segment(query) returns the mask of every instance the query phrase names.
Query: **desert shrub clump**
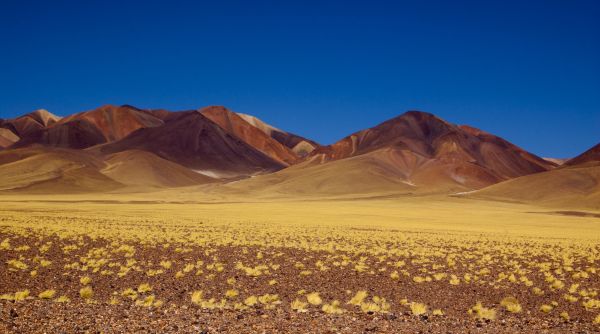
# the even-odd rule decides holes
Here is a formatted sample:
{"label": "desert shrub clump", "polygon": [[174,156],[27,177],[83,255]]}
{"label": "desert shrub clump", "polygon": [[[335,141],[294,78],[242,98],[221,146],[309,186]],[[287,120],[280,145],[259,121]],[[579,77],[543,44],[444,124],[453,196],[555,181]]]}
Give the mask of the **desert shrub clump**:
{"label": "desert shrub clump", "polygon": [[477,302],[475,306],[468,310],[468,313],[474,315],[476,318],[484,320],[495,320],[496,318],[496,311],[493,309],[487,308],[483,306],[480,302]]}
{"label": "desert shrub clump", "polygon": [[46,290],[40,293],[39,293],[38,297],[41,299],[52,299],[56,293],[56,291],[54,290]]}
{"label": "desert shrub clump", "polygon": [[93,294],[93,290],[90,286],[86,286],[86,287],[81,288],[79,292],[81,298],[88,300],[92,298],[94,293]]}

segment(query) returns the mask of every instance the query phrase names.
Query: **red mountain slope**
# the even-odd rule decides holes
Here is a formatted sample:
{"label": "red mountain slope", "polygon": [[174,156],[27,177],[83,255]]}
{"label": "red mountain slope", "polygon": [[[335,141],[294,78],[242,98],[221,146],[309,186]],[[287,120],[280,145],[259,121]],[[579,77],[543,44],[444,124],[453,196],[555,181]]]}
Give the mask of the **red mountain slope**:
{"label": "red mountain slope", "polygon": [[318,143],[295,134],[284,131],[274,127],[251,115],[236,113],[246,121],[283,145],[290,149],[299,157],[305,157],[316,148],[320,146]]}
{"label": "red mountain slope", "polygon": [[247,144],[237,137],[233,136],[197,111],[172,113],[166,118],[164,126],[140,129],[121,140],[91,149],[104,154],[115,153],[133,149],[151,152],[162,158],[166,159],[210,176],[233,177],[248,175],[282,169],[284,165]]}
{"label": "red mountain slope", "polygon": [[454,125],[428,113],[411,111],[373,127],[353,134],[332,145],[318,148],[310,154],[323,162],[357,156],[385,149],[390,157],[387,161],[405,176],[405,181],[418,185],[417,179],[424,185],[432,183],[452,183],[464,186],[468,189],[475,189],[507,179],[548,170],[554,168],[554,164],[525,151],[501,138],[471,127]]}
{"label": "red mountain slope", "polygon": [[43,109],[40,109],[35,111],[13,119],[0,121],[0,127],[10,130],[19,137],[23,137],[57,123],[61,118]]}
{"label": "red mountain slope", "polygon": [[160,126],[164,123],[161,119],[148,112],[129,106],[117,106],[107,105],[96,109],[68,116],[49,126],[31,133],[21,139],[15,146],[19,147],[28,146],[32,144],[38,144],[68,148],[81,149],[104,143],[116,141],[123,138],[132,132],[140,128]]}
{"label": "red mountain slope", "polygon": [[571,165],[569,166],[577,165],[589,162],[595,162],[600,161],[600,143],[593,147],[576,157],[571,159],[566,162],[565,161],[565,165]]}
{"label": "red mountain slope", "polygon": [[246,121],[237,114],[221,106],[211,106],[201,109],[199,112],[217,124],[228,133],[239,138],[249,145],[255,148],[275,160],[283,164],[288,165],[294,164],[298,159],[295,153],[289,148],[278,142],[256,127]]}

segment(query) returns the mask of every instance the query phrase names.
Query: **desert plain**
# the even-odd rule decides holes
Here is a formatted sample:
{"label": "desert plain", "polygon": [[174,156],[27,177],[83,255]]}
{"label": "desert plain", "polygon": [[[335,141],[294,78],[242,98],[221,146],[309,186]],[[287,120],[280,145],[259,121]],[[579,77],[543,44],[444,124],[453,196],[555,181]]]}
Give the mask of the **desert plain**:
{"label": "desert plain", "polygon": [[0,261],[4,266],[0,273],[0,331],[10,333],[72,332],[85,333],[132,332],[181,333],[311,332],[328,333],[593,333],[599,330],[600,284],[600,218],[594,211],[560,210],[535,205],[450,196],[424,196],[386,195],[357,198],[334,196],[319,198],[280,196],[248,198],[232,195],[197,196],[197,192],[178,189],[144,193],[72,195],[33,195],[7,194],[0,197]]}

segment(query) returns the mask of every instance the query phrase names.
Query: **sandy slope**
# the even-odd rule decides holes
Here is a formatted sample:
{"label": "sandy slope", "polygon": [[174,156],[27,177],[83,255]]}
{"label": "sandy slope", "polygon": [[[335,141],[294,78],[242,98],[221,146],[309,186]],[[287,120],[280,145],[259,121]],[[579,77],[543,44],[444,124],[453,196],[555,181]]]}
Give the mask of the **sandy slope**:
{"label": "sandy slope", "polygon": [[0,128],[0,148],[6,148],[10,146],[19,140],[19,137],[14,133],[10,130],[5,128]]}
{"label": "sandy slope", "polygon": [[408,194],[441,193],[464,191],[480,185],[471,184],[465,187],[465,180],[455,181],[458,176],[457,170],[470,167],[457,165],[452,169],[406,150],[391,149],[387,148],[344,159],[323,163],[319,161],[320,157],[314,157],[310,160],[273,174],[265,175],[227,185],[230,188],[253,193],[268,194],[292,194],[309,196],[322,195],[343,195],[390,194]]}
{"label": "sandy slope", "polygon": [[124,186],[99,172],[99,168],[103,166],[103,162],[95,157],[84,152],[56,149],[51,150],[45,149],[21,149],[16,152],[8,151],[0,153],[0,159],[3,163],[0,167],[0,189],[7,191],[18,191],[30,193],[56,193],[99,192],[113,190]]}
{"label": "sandy slope", "polygon": [[600,162],[589,162],[573,166],[567,166],[550,171],[521,177],[496,184],[468,195],[469,197],[527,202],[546,206],[568,208],[583,208],[600,210]]}
{"label": "sandy slope", "polygon": [[108,156],[106,160],[106,167],[101,169],[101,173],[120,183],[130,186],[172,187],[179,187],[206,183],[215,181],[214,179],[192,171],[182,166],[167,160],[161,158],[152,153],[144,151],[131,150],[121,152]]}
{"label": "sandy slope", "polygon": [[214,179],[192,171],[184,167],[161,158],[149,152],[139,151],[126,151],[104,157],[90,151],[41,147],[32,147],[0,152],[0,191],[17,191],[23,193],[91,193],[108,192],[117,190],[138,191],[151,191],[156,188],[166,188],[195,185],[214,182]]}
{"label": "sandy slope", "polygon": [[467,195],[472,197],[527,202],[546,206],[572,208],[600,209],[600,143],[580,155],[567,161],[560,167],[550,171],[521,177],[496,184]]}

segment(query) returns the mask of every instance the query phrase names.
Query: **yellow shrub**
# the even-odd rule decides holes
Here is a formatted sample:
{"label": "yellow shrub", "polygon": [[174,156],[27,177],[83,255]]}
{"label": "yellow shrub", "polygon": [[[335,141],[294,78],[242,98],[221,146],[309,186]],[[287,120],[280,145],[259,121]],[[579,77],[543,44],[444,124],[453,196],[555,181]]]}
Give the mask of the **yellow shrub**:
{"label": "yellow shrub", "polygon": [[15,301],[20,301],[24,300],[29,297],[30,293],[31,292],[27,289],[25,290],[19,291],[15,293],[14,298]]}
{"label": "yellow shrub", "polygon": [[306,312],[307,310],[308,303],[306,302],[300,301],[299,299],[295,299],[291,304],[292,311],[293,310],[299,312]]}
{"label": "yellow shrub", "polygon": [[79,290],[81,298],[86,299],[91,299],[93,296],[93,291],[91,287],[87,286]]}
{"label": "yellow shrub", "polygon": [[328,304],[323,305],[322,310],[324,312],[328,314],[341,314],[345,312],[345,310],[344,309],[340,307],[340,302],[337,300],[335,300]]}
{"label": "yellow shrub", "polygon": [[225,296],[230,299],[232,299],[238,296],[239,294],[239,292],[238,291],[234,289],[231,289],[226,291]]}
{"label": "yellow shrub", "polygon": [[312,305],[314,305],[316,306],[321,304],[322,302],[322,298],[320,297],[318,292],[312,292],[314,293],[307,294],[306,297],[307,301]]}
{"label": "yellow shrub", "polygon": [[279,301],[279,296],[275,294],[265,294],[257,298],[260,303],[267,305],[265,304],[278,303]]}
{"label": "yellow shrub", "polygon": [[130,299],[133,300],[137,299],[138,294],[135,290],[131,288],[126,288],[121,294],[122,296]]}
{"label": "yellow shrub", "polygon": [[55,290],[46,290],[42,292],[38,295],[39,298],[44,299],[49,299],[53,298],[56,292]]}
{"label": "yellow shrub", "polygon": [[257,304],[258,302],[258,298],[255,296],[249,296],[244,300],[244,304],[248,306],[253,306]]}
{"label": "yellow shrub", "polygon": [[137,290],[139,293],[143,293],[152,291],[152,287],[147,283],[143,283],[138,286]]}
{"label": "yellow shrub", "polygon": [[196,304],[200,304],[203,298],[203,292],[201,291],[193,291],[191,295],[191,299],[192,303]]}
{"label": "yellow shrub", "polygon": [[54,300],[55,302],[60,303],[66,303],[70,302],[70,299],[66,296],[63,295],[59,297]]}
{"label": "yellow shrub", "polygon": [[500,304],[506,308],[506,310],[512,313],[518,313],[522,311],[522,308],[517,299],[513,297],[507,297],[502,300]]}
{"label": "yellow shrub", "polygon": [[148,295],[150,296],[147,296],[142,300],[135,301],[137,306],[149,307],[153,306],[153,305],[155,301],[155,296],[153,295]]}
{"label": "yellow shrub", "polygon": [[469,309],[468,313],[471,314],[480,319],[489,320],[495,320],[496,316],[496,312],[494,309],[490,309],[482,306],[482,305],[479,301],[477,304],[470,309]]}
{"label": "yellow shrub", "polygon": [[375,313],[380,311],[381,310],[380,306],[375,303],[371,302],[365,302],[360,304],[361,310],[366,313]]}
{"label": "yellow shrub", "polygon": [[411,313],[416,316],[419,316],[424,314],[427,313],[427,307],[425,304],[413,302],[413,303],[410,304]]}
{"label": "yellow shrub", "polygon": [[368,293],[366,291],[362,290],[360,291],[358,291],[354,296],[348,303],[349,304],[357,306],[359,306],[363,303],[364,299],[368,296]]}

